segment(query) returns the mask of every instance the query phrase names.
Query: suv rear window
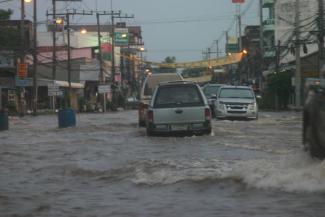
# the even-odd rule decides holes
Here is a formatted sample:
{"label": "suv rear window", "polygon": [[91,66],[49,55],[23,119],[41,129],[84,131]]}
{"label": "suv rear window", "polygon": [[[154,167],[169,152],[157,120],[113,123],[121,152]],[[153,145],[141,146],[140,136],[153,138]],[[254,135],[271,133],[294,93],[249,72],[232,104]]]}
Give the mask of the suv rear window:
{"label": "suv rear window", "polygon": [[171,86],[169,85],[167,86],[163,86],[159,87],[155,98],[154,107],[159,108],[180,107],[199,106],[203,106],[204,102],[200,93],[197,86],[193,85],[175,85]]}

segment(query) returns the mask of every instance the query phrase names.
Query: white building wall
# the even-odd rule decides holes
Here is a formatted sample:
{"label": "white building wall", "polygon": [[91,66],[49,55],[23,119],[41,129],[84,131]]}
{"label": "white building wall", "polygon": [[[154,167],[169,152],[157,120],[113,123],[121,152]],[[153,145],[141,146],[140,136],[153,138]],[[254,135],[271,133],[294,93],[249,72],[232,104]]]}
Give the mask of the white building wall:
{"label": "white building wall", "polygon": [[[79,32],[71,32],[70,39],[70,41],[71,47],[76,48],[87,48],[94,47],[98,46],[98,37],[96,32],[87,32],[86,34],[82,34]],[[41,47],[50,47],[53,45],[52,38],[52,32],[38,32],[38,46]],[[66,32],[57,32],[56,36],[57,40],[56,45],[59,46],[66,46],[67,44],[67,36]],[[120,49],[119,47],[115,47],[115,65],[118,66],[120,65]],[[111,44],[111,39],[109,36],[109,32],[102,32],[102,43],[106,42],[110,42]]]}
{"label": "white building wall", "polygon": [[[87,32],[86,34],[82,34],[79,32],[71,32],[70,37],[70,41],[71,47],[78,48],[90,47],[94,47],[98,46],[98,40],[97,33],[95,32]],[[38,46],[52,46],[53,42],[52,41],[52,32],[38,32]],[[65,32],[57,32],[56,37],[57,37],[57,41],[56,42],[57,46],[63,46],[67,45],[67,33]],[[109,41],[109,34],[107,31],[106,33],[102,33],[102,38],[103,42],[105,42]]]}

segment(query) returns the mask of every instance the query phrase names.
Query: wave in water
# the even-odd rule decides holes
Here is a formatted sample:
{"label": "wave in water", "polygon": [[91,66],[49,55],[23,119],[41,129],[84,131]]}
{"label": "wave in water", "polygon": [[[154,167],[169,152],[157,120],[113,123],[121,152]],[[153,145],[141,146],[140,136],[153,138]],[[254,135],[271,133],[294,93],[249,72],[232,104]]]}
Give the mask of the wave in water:
{"label": "wave in water", "polygon": [[231,173],[232,176],[240,178],[242,182],[248,185],[248,186],[263,189],[267,189],[272,188],[288,192],[325,192],[325,161],[320,161],[312,159],[304,153],[297,154],[284,156],[284,157],[278,161],[255,160],[239,162],[239,163],[235,165]]}
{"label": "wave in water", "polygon": [[131,180],[137,184],[160,185],[164,185],[187,181],[199,182],[197,181],[213,181],[229,180],[238,181],[250,187],[261,189],[273,189],[288,192],[325,192],[325,161],[319,161],[311,159],[304,153],[287,155],[280,159],[274,160],[254,160],[234,162],[223,162],[218,160],[210,161],[195,161],[185,164],[179,164],[173,161],[157,162],[148,162],[138,165],[135,171],[135,177]]}
{"label": "wave in water", "polygon": [[217,159],[211,160],[198,160],[194,159],[190,161],[172,160],[145,160],[134,162],[130,162],[124,167],[114,169],[98,171],[90,169],[75,168],[69,171],[69,175],[76,176],[81,176],[89,178],[95,178],[102,181],[112,181],[131,180],[133,183],[143,185],[168,185],[180,182],[203,182],[207,181],[211,182],[230,181],[228,180],[239,182],[249,187],[260,189],[273,189],[288,192],[325,192],[325,161],[319,161],[311,159],[303,152],[298,154],[284,155],[277,159],[262,159],[232,162],[221,161]]}

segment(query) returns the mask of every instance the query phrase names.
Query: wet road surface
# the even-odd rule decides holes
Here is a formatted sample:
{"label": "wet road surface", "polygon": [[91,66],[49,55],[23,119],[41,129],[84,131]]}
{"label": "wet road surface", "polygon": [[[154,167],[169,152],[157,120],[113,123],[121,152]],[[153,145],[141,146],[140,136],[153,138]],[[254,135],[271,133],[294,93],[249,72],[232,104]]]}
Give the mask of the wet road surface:
{"label": "wet road surface", "polygon": [[161,216],[165,217],[196,216],[241,216],[300,217],[304,216],[323,217],[325,213],[325,162],[317,161],[310,158],[302,151],[301,138],[301,114],[290,112],[262,112],[258,121],[213,121],[213,132],[211,136],[175,137],[146,137],[144,128],[137,128],[137,112],[133,110],[106,114],[77,114],[77,128],[57,129],[57,117],[52,115],[18,118],[14,117],[10,119],[10,131],[0,133],[0,217],[58,216],[99,217]]}

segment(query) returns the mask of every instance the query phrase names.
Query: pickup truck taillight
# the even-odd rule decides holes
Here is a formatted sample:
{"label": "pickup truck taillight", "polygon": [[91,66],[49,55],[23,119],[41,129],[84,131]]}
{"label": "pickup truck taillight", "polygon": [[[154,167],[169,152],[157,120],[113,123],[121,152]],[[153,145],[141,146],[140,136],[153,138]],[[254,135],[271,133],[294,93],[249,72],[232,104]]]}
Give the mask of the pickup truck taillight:
{"label": "pickup truck taillight", "polygon": [[149,108],[148,107],[148,105],[142,102],[139,104],[139,113],[143,113],[145,109]]}
{"label": "pickup truck taillight", "polygon": [[206,120],[210,121],[211,119],[211,110],[209,108],[205,108],[205,120]]}

